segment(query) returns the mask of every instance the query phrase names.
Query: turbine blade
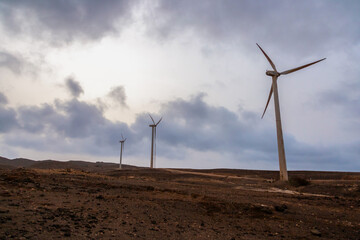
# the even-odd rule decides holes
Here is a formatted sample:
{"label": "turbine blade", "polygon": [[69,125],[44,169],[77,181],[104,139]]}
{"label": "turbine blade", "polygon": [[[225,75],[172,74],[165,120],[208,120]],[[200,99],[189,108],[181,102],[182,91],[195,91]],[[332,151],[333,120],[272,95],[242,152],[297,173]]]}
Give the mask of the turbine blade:
{"label": "turbine blade", "polygon": [[285,71],[281,72],[280,75],[284,75],[297,71],[312,65],[317,63],[326,59],[327,58],[324,58],[319,60],[305,65],[295,68]]}
{"label": "turbine blade", "polygon": [[126,137],[124,140],[124,143],[127,139]]}
{"label": "turbine blade", "polygon": [[270,88],[269,96],[267,101],[266,106],[261,118],[263,118],[264,115],[267,109],[269,103],[272,96],[273,91],[273,87],[271,84],[271,90]]}
{"label": "turbine blade", "polygon": [[156,123],[156,126],[161,122],[162,118],[161,116],[160,120]]}
{"label": "turbine blade", "polygon": [[121,134],[122,138],[123,141],[124,139],[123,134]]}
{"label": "turbine blade", "polygon": [[274,70],[277,72],[276,66],[274,64],[270,58],[265,52],[259,45],[259,44],[256,43],[256,44],[260,49],[263,53],[269,62],[273,69]]}
{"label": "turbine blade", "polygon": [[149,114],[150,117],[154,125],[155,125],[155,122],[151,115]]}

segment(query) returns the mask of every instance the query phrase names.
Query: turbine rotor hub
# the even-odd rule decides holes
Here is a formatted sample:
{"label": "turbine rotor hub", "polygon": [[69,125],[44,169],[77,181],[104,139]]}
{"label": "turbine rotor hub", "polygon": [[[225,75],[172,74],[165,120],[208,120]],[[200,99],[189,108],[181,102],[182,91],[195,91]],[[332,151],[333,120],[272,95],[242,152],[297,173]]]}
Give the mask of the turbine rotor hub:
{"label": "turbine rotor hub", "polygon": [[267,70],[266,73],[266,75],[271,76],[277,76],[277,77],[281,75],[279,73],[275,71]]}

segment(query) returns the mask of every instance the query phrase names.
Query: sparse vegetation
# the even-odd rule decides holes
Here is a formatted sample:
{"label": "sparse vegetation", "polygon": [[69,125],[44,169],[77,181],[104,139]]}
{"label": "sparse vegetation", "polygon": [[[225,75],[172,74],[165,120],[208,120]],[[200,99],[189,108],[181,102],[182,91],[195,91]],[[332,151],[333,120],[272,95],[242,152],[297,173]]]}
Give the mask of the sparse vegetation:
{"label": "sparse vegetation", "polygon": [[289,179],[289,184],[292,186],[297,187],[310,185],[310,181],[307,180],[303,178],[299,177],[293,177]]}
{"label": "sparse vegetation", "polygon": [[[317,183],[308,187],[295,189],[288,182],[278,181],[270,184],[265,180],[277,178],[278,171],[219,169],[198,170],[192,169],[160,169],[138,168],[125,165],[123,170],[118,170],[118,164],[100,163],[44,161],[35,163],[36,168],[25,168],[11,169],[0,163],[0,239],[44,239],[48,238],[95,239],[281,239],[312,239],[320,236],[329,239],[353,239],[359,235],[358,222],[359,187],[360,173],[322,172],[290,172],[291,183],[300,186],[308,184],[307,178]],[[351,179],[341,181],[345,174],[352,175]],[[347,225],[336,224],[339,218]]]}

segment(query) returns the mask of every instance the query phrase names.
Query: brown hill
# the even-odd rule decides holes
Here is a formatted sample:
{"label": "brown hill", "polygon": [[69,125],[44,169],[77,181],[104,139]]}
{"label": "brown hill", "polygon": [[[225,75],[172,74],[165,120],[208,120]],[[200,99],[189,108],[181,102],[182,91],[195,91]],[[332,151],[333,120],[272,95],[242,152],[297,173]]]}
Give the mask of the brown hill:
{"label": "brown hill", "polygon": [[[181,169],[157,169],[141,168],[120,170],[116,169],[91,172],[72,169],[45,169],[51,167],[80,165],[95,169],[100,168],[95,166],[117,167],[116,164],[43,161],[34,166],[43,169],[29,168],[21,168],[0,171],[0,239],[224,239],[300,239],[360,239],[360,180],[344,179],[343,173],[309,172],[289,172],[290,179],[297,174],[305,174],[308,180],[319,176],[328,179],[322,180],[310,180],[308,185],[298,186],[273,180],[274,171],[258,171],[225,169],[205,170]],[[353,177],[358,177],[360,173],[351,173]]]}
{"label": "brown hill", "polygon": [[5,158],[0,156],[0,165],[4,165],[11,166],[15,168],[22,167],[28,167],[32,165],[35,161],[27,159],[22,158],[10,159]]}
{"label": "brown hill", "polygon": [[[66,161],[44,160],[38,161],[21,158],[12,159],[8,159],[0,156],[0,169],[28,168],[37,169],[73,169],[86,171],[97,172],[102,172],[106,171],[113,170],[119,167],[119,164],[102,162],[90,162],[74,160]],[[122,164],[123,169],[133,169],[138,167]]]}

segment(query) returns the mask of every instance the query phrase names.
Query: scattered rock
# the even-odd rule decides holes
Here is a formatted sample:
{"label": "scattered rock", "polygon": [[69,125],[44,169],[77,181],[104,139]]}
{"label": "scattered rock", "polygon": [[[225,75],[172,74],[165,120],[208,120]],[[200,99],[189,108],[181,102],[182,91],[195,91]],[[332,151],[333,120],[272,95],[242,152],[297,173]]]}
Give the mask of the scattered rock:
{"label": "scattered rock", "polygon": [[262,204],[259,205],[255,205],[250,208],[256,212],[259,212],[267,214],[272,214],[273,212],[270,207]]}
{"label": "scattered rock", "polygon": [[151,229],[149,230],[155,231],[159,231],[161,230],[157,227],[155,226],[148,229]]}
{"label": "scattered rock", "polygon": [[95,199],[102,200],[104,199],[103,195],[99,195],[95,197],[97,198]]}
{"label": "scattered rock", "polygon": [[312,232],[310,233],[316,236],[321,236],[322,235],[320,231],[318,229],[314,228],[312,228],[310,232]]}
{"label": "scattered rock", "polygon": [[277,205],[275,206],[275,210],[279,212],[285,212],[288,208],[286,204],[284,204],[280,205],[281,206]]}

